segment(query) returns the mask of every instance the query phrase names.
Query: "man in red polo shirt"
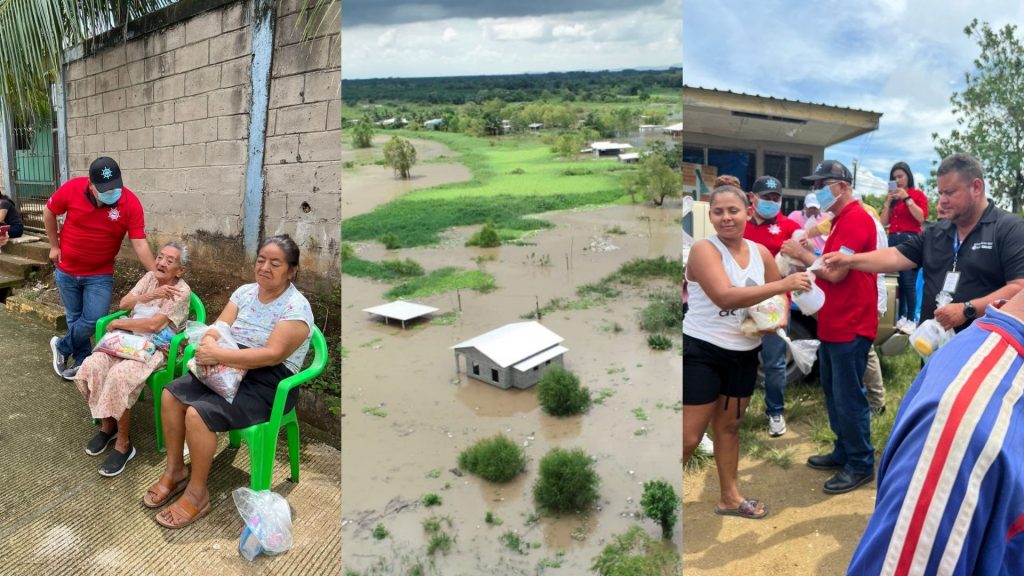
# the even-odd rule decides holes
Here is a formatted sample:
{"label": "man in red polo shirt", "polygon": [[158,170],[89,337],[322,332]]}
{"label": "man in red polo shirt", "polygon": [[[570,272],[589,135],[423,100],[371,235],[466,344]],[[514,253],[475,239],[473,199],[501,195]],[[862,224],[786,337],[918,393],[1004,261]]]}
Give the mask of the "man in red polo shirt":
{"label": "man in red polo shirt", "polygon": [[[122,183],[121,172],[116,162],[108,157],[100,157],[91,164],[88,177],[76,177],[63,184],[48,200],[43,212],[45,228],[51,246],[49,257],[56,266],[55,278],[66,313],[68,332],[62,337],[53,337],[50,342],[55,373],[67,380],[73,380],[78,368],[91,352],[90,338],[94,331],[97,320],[109,312],[112,294],[114,261],[126,233],[142,265],[149,271],[154,270],[154,258],[145,237],[143,209],[137,197]],[[64,223],[58,236],[57,215],[66,214]],[[68,356],[76,362],[72,368],[67,367]]]}
{"label": "man in red polo shirt", "polygon": [[[848,492],[874,479],[874,451],[870,437],[870,410],[863,381],[869,350],[876,336],[878,324],[876,275],[847,269],[819,269],[814,272],[818,277],[817,283],[825,293],[825,302],[817,316],[819,347],[820,378],[825,394],[830,425],[836,436],[832,453],[812,456],[806,461],[809,467],[822,470],[838,470],[824,485],[824,492],[830,494]],[[832,227],[823,252],[867,253],[876,249],[876,231],[873,219],[852,195],[852,176],[847,168],[838,161],[826,160],[817,166],[814,174],[802,179],[802,183],[812,185],[822,210],[830,210],[834,215]]]}
{"label": "man in red polo shirt", "polygon": [[[777,255],[782,245],[801,226],[781,214],[782,183],[772,176],[762,176],[754,182],[750,196],[753,216],[746,224],[743,237],[765,246],[773,256]],[[762,337],[761,361],[764,373],[766,414],[769,420],[768,432],[770,437],[777,437],[786,433],[786,426],[784,415],[784,392],[786,381],[786,343],[779,335],[771,334]]]}

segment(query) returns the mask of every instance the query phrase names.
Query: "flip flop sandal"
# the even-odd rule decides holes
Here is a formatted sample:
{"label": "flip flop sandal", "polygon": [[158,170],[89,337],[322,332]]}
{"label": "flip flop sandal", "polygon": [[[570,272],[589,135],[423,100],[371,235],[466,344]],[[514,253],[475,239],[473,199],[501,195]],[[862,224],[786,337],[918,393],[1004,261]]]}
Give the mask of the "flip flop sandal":
{"label": "flip flop sandal", "polygon": [[747,498],[745,498],[738,507],[729,509],[723,509],[716,505],[714,510],[716,514],[724,516],[736,516],[751,519],[760,519],[766,516],[768,512],[767,506],[763,507],[760,513],[757,512],[758,506],[762,504],[759,500]]}
{"label": "flip flop sandal", "polygon": [[158,508],[164,505],[174,496],[182,492],[187,486],[189,479],[188,475],[179,482],[175,483],[163,474],[160,479],[148,489],[142,500],[145,507],[152,509]]}
{"label": "flip flop sandal", "polygon": [[169,529],[178,529],[186,527],[205,515],[210,511],[211,507],[209,502],[201,509],[197,509],[188,501],[186,497],[182,496],[168,508],[156,514],[154,518],[157,523]]}

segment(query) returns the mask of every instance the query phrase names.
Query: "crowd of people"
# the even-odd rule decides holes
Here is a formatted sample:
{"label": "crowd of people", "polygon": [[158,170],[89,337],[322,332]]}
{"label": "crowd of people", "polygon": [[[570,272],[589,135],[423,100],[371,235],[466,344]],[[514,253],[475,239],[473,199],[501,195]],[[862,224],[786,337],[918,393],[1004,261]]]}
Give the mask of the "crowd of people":
{"label": "crowd of people", "polygon": [[[100,157],[91,164],[88,176],[69,179],[48,199],[43,214],[58,289],[66,312],[67,333],[50,341],[54,372],[61,378],[75,382],[99,428],[85,446],[86,455],[99,456],[112,447],[98,472],[107,477],[120,475],[137,452],[129,437],[130,412],[149,376],[167,363],[167,341],[186,327],[192,290],[183,278],[191,261],[187,246],[181,241],[167,242],[154,258],[145,235],[143,207],[133,192],[123,184],[120,168],[112,158]],[[245,371],[237,392],[229,401],[202,383],[190,371],[167,385],[162,392],[161,416],[167,451],[165,471],[141,498],[145,507],[155,509],[171,504],[155,515],[156,522],[168,528],[185,527],[211,510],[207,480],[216,450],[216,433],[268,421],[279,381],[299,371],[309,348],[314,323],[310,304],[293,283],[299,271],[300,249],[287,234],[265,239],[258,248],[254,269],[254,282],[238,287],[217,319],[220,328],[211,327],[200,335],[194,358],[200,367],[226,367]],[[142,337],[155,350],[151,354],[115,356],[94,350],[91,340],[99,319],[108,314],[113,295],[115,257],[126,235],[146,273],[119,302],[118,308],[131,313],[108,323],[107,329]],[[239,348],[231,349],[218,345],[224,325]],[[297,387],[289,393],[284,411],[295,407]],[[183,463],[187,444],[191,467]],[[58,231],[57,217],[63,215],[65,220]]]}
{"label": "crowd of people", "polygon": [[[825,494],[844,494],[877,480],[877,505],[850,566],[850,573],[1006,573],[1002,566],[1022,564],[1024,549],[1016,536],[1024,531],[1024,486],[1012,448],[1023,439],[1019,401],[1024,394],[1024,292],[1024,219],[1001,210],[987,197],[982,163],[968,154],[954,154],[942,160],[937,170],[937,222],[929,223],[927,197],[915,187],[910,167],[901,161],[891,168],[889,191],[879,212],[864,203],[853,187],[853,175],[840,161],[826,160],[801,182],[811,188],[802,208],[788,217],[780,214],[782,183],[769,175],[756,179],[749,192],[742,191],[736,178],[719,178],[709,198],[709,217],[716,234],[693,245],[686,266],[685,285],[689,306],[684,323],[683,429],[684,463],[689,461],[710,424],[720,491],[715,513],[757,519],[768,515],[768,504],[742,495],[737,485],[740,423],[754,390],[759,365],[763,368],[768,435],[784,436],[785,341],[772,330],[752,334],[741,327],[749,308],[772,296],[809,290],[810,278],[825,296],[816,314],[819,376],[834,442],[829,452],[808,457],[807,467],[831,472],[821,488]],[[871,418],[885,410],[884,389],[873,345],[886,301],[883,273],[899,273],[898,316],[913,322],[933,321],[961,335],[922,362],[922,369],[902,401],[877,471],[870,430]],[[915,317],[916,275],[920,267],[924,285],[919,317]],[[787,277],[780,274],[773,257],[780,254],[796,265]]]}

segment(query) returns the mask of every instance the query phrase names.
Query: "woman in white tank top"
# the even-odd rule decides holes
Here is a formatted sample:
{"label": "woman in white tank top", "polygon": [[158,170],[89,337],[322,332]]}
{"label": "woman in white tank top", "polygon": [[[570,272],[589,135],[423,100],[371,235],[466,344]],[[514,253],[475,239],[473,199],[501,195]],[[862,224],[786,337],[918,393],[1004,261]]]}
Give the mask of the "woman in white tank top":
{"label": "woman in white tank top", "polygon": [[[710,423],[714,434],[714,454],[720,482],[720,498],[715,510],[719,514],[761,519],[768,511],[762,502],[741,496],[737,483],[740,421],[753,391],[758,362],[757,353],[761,335],[751,338],[741,333],[740,324],[746,316],[746,309],[773,296],[791,291],[810,289],[810,279],[803,271],[782,279],[768,249],[742,237],[749,215],[746,195],[735,186],[720,186],[710,196],[710,220],[716,232],[716,236],[694,243],[685,268],[689,294],[688,309],[684,322],[684,401],[683,412],[684,464],[688,461]],[[736,409],[730,409],[730,402],[736,402]]]}

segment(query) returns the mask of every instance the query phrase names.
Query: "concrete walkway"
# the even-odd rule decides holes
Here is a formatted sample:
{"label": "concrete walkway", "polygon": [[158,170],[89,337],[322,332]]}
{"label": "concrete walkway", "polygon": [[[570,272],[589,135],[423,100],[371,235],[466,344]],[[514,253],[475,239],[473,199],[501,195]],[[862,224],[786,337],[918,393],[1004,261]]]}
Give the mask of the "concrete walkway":
{"label": "concrete walkway", "polygon": [[86,404],[73,383],[58,378],[52,371],[48,341],[54,332],[0,307],[0,540],[0,574],[36,575],[93,574],[213,574],[220,576],[239,574],[339,574],[341,570],[340,517],[340,451],[326,445],[304,441],[301,450],[301,483],[290,483],[284,443],[279,444],[272,489],[287,498],[292,508],[294,548],[278,557],[261,556],[251,563],[241,558],[236,547],[243,524],[230,495],[235,488],[249,485],[249,460],[246,445],[236,450],[227,446],[227,434],[222,436],[209,481],[213,508],[207,516],[181,531],[166,530],[153,521],[154,513],[143,506],[140,498],[162,472],[165,459],[155,448],[151,397],[147,396],[133,411],[132,440],[139,452],[122,474],[112,479],[97,474],[103,458],[86,456],[83,446],[95,432]]}

